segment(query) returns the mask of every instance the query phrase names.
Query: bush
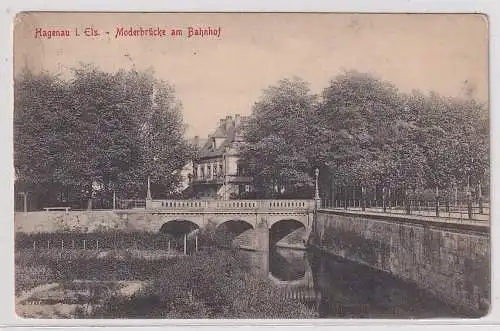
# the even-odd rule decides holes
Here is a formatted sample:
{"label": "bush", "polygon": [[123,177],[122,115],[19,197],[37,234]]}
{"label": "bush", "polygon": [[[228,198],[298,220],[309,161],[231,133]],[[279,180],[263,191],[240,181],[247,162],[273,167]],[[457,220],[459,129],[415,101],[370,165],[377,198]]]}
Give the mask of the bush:
{"label": "bush", "polygon": [[21,291],[25,291],[40,285],[48,283],[52,281],[54,277],[52,271],[47,266],[39,265],[24,265],[20,266],[16,266],[15,271],[15,291],[17,295]]}
{"label": "bush", "polygon": [[61,282],[79,279],[105,281],[128,280],[134,280],[138,279],[143,280],[153,279],[157,273],[160,273],[171,260],[176,258],[168,257],[150,260],[139,257],[135,257],[125,252],[118,257],[114,253],[104,257],[99,257],[99,253],[95,250],[79,251],[53,250],[36,251],[35,253],[31,250],[23,250],[16,252],[15,260],[16,282],[16,289],[24,290],[42,284],[49,282]]}
{"label": "bush", "polygon": [[95,249],[98,240],[100,249],[126,249],[130,248],[143,249],[167,249],[170,237],[162,233],[154,233],[143,231],[138,231],[128,232],[120,230],[109,230],[105,231],[97,231],[89,233],[65,231],[49,233],[50,232],[29,234],[25,233],[16,233],[15,238],[15,250],[33,248],[33,242],[36,242],[36,248],[46,248],[49,241],[52,248],[56,247],[60,248],[62,243],[66,248],[72,248],[74,243],[76,249],[83,249],[83,241],[86,240],[86,249]]}
{"label": "bush", "polygon": [[[308,318],[317,315],[298,301],[288,299],[265,278],[260,278],[249,273],[237,251],[223,251],[215,249],[218,238],[215,227],[209,225],[198,232],[199,245],[205,249],[191,256],[165,257],[155,260],[150,260],[136,256],[124,250],[108,250],[104,256],[95,249],[82,250],[54,249],[38,249],[34,252],[31,245],[33,240],[62,240],[67,241],[81,239],[88,235],[71,233],[23,235],[16,236],[16,291],[28,289],[41,284],[52,282],[64,283],[78,279],[93,281],[143,280],[148,282],[143,289],[130,297],[124,297],[117,294],[104,294],[98,291],[94,296],[103,297],[103,305],[94,306],[94,311],[82,311],[78,313],[79,317],[106,318]],[[157,238],[158,234],[133,233],[120,236],[125,243],[142,242],[144,246],[151,245],[148,241]],[[111,245],[115,237],[105,233],[92,234],[92,236],[101,238],[103,246]]]}
{"label": "bush", "polygon": [[112,298],[100,309],[94,313],[94,318],[136,318],[140,317],[155,318],[306,318],[317,317],[316,313],[297,301],[284,298],[282,292],[273,286],[268,280],[252,276],[243,270],[239,263],[239,258],[235,252],[225,251],[203,252],[192,256],[177,260],[171,265],[160,272],[156,278],[140,292],[130,298]]}

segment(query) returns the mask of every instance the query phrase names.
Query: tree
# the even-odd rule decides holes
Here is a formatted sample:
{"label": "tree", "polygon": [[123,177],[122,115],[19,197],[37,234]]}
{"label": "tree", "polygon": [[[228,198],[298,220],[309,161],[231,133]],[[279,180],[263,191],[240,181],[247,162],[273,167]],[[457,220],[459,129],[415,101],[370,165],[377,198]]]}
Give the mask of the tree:
{"label": "tree", "polygon": [[243,149],[243,155],[250,164],[257,186],[271,195],[282,188],[296,190],[298,183],[306,183],[311,188],[313,168],[320,168],[320,189],[334,192],[339,190],[358,192],[360,188],[370,188],[385,187],[397,191],[407,199],[409,192],[419,190],[449,190],[452,186],[484,183],[487,187],[489,180],[489,124],[487,108],[473,99],[446,98],[434,93],[426,95],[417,91],[407,94],[399,92],[396,87],[371,75],[350,70],[334,78],[324,90],[320,100],[308,90],[306,83],[300,80],[284,80],[265,91],[260,101],[255,104],[252,116],[246,126],[245,136],[247,143]]}
{"label": "tree", "polygon": [[265,90],[260,100],[254,105],[252,114],[244,126],[243,132],[244,142],[241,151],[242,157],[248,164],[248,168],[254,179],[254,184],[257,192],[264,196],[280,196],[284,195],[293,196],[312,187],[312,168],[311,147],[314,143],[310,123],[312,119],[317,101],[317,97],[311,93],[307,84],[299,78],[282,80]]}
{"label": "tree", "polygon": [[387,154],[394,142],[395,132],[397,128],[394,124],[401,120],[402,101],[396,88],[390,84],[370,75],[354,71],[350,71],[335,77],[323,91],[322,100],[317,116],[321,128],[314,131],[320,133],[320,154],[325,163],[326,171],[332,174],[334,185],[357,187],[372,187],[379,184],[383,184],[387,175]]}
{"label": "tree", "polygon": [[60,152],[67,149],[67,138],[71,134],[72,120],[67,97],[67,88],[62,80],[58,77],[45,72],[35,75],[25,69],[14,81],[14,161],[16,177],[16,191],[31,192],[31,200],[43,202],[54,200],[56,192],[60,191],[65,180],[64,173],[64,159]]}
{"label": "tree", "polygon": [[484,177],[487,172],[489,161],[489,133],[487,113],[485,106],[473,100],[454,98],[446,98],[432,92],[423,104],[418,120],[420,131],[418,141],[425,155],[426,161],[426,186],[430,188],[437,188],[449,191],[453,186],[460,186],[464,187],[471,182],[477,185]]}
{"label": "tree", "polygon": [[153,87],[155,92],[152,96],[152,105],[147,110],[140,125],[141,129],[140,136],[143,148],[142,153],[142,167],[138,167],[138,172],[142,174],[143,178],[150,176],[153,183],[152,190],[156,191],[157,197],[165,197],[174,193],[179,184],[181,179],[178,170],[182,168],[187,162],[195,157],[196,149],[185,140],[185,127],[182,116],[181,105],[175,98],[174,89],[169,85],[162,81],[154,81]]}
{"label": "tree", "polygon": [[64,81],[45,73],[38,75],[26,72],[16,78],[15,115],[15,165],[18,182],[38,185],[36,189],[40,195],[57,197],[40,201],[42,205],[49,203],[62,203],[60,195],[56,191],[70,192],[75,199],[89,199],[89,204],[99,193],[101,200],[109,202],[113,191],[117,190],[124,197],[144,197],[147,176],[152,174],[161,179],[155,187],[158,195],[173,190],[178,181],[176,170],[182,167],[190,158],[191,148],[185,140],[180,105],[176,100],[173,88],[166,83],[156,80],[152,72],[122,71],[112,74],[88,65],[83,65],[73,70],[72,80]]}

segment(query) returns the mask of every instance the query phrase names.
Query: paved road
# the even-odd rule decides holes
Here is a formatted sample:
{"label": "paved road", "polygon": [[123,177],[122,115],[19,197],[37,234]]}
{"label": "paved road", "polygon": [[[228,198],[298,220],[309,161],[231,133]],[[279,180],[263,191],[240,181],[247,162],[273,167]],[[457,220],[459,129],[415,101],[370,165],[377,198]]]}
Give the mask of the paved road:
{"label": "paved road", "polygon": [[[390,210],[388,208],[385,214],[397,216],[401,218],[415,219],[425,221],[430,221],[448,223],[453,223],[473,225],[489,227],[490,226],[489,215],[485,214],[473,214],[474,219],[467,219],[468,215],[463,213],[456,213],[441,212],[440,217],[436,217],[434,212],[426,211],[414,211],[409,215],[405,213],[405,210],[395,209]],[[342,208],[320,208],[324,210],[332,210],[341,211],[354,214],[375,215],[379,215],[384,214],[382,208],[367,208],[363,212],[361,208],[350,207],[346,210]]]}

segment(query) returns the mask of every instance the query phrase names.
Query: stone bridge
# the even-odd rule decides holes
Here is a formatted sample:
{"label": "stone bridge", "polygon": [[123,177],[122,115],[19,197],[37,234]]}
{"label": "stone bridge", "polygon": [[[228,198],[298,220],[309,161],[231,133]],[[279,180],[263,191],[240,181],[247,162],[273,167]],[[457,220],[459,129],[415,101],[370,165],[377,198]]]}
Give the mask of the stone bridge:
{"label": "stone bridge", "polygon": [[44,211],[25,213],[15,213],[16,232],[32,232],[77,231],[91,232],[106,229],[111,229],[129,231],[145,231],[170,233],[176,235],[184,235],[212,224],[219,233],[229,234],[231,246],[235,241],[238,247],[268,251],[270,245],[302,249],[312,229],[314,205],[314,200],[291,200],[147,200],[144,208],[105,210],[71,211]]}
{"label": "stone bridge", "polygon": [[151,216],[148,225],[149,230],[160,229],[164,224],[172,221],[185,220],[193,223],[198,227],[206,226],[211,221],[218,225],[226,222],[237,221],[242,221],[254,228],[261,223],[265,223],[270,229],[279,222],[286,221],[294,221],[301,224],[304,228],[310,228],[312,224],[312,215],[314,207],[314,200],[151,200],[146,202],[146,213]]}
{"label": "stone bridge", "polygon": [[[304,244],[307,239],[312,228],[314,204],[314,200],[147,200],[144,212],[146,216],[140,226],[143,230],[169,232],[185,232],[205,227],[211,224],[218,229],[223,228],[228,232],[233,234],[232,239],[236,239],[239,247],[252,249],[268,250],[269,244],[274,245],[285,238],[289,241],[281,245],[293,248],[304,248]],[[127,219],[131,211],[118,211],[122,219]]]}

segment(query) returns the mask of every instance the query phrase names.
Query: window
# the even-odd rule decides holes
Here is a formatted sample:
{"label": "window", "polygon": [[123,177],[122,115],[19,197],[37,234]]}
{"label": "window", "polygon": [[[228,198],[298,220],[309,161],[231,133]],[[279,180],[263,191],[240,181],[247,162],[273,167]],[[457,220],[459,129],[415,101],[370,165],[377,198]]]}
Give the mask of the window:
{"label": "window", "polygon": [[240,160],[237,164],[237,176],[245,176],[246,170],[244,165],[242,161],[241,163]]}
{"label": "window", "polygon": [[207,177],[210,177],[211,173],[211,167],[208,163],[207,168]]}
{"label": "window", "polygon": [[223,166],[221,163],[219,166],[219,176],[223,176],[224,175]]}

